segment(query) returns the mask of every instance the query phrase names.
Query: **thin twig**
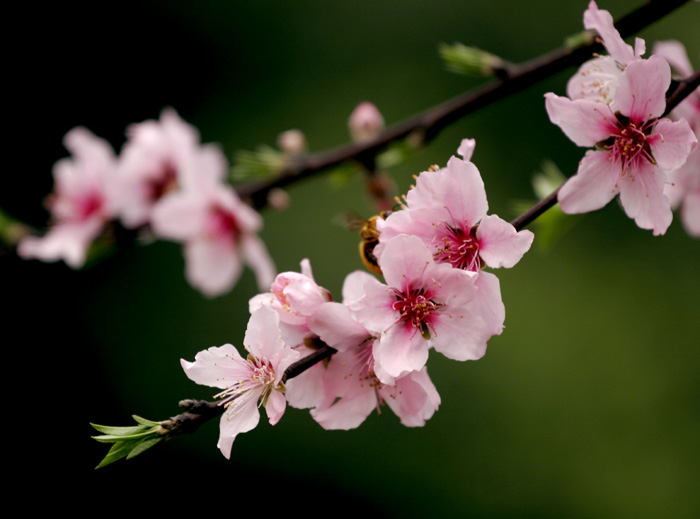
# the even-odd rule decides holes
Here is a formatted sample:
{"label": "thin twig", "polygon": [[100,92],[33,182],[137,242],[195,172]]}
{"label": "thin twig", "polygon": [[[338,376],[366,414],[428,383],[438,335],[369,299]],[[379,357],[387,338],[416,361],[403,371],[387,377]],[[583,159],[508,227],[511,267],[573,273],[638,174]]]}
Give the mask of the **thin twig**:
{"label": "thin twig", "polygon": [[[320,154],[293,158],[288,165],[273,178],[242,185],[236,189],[241,197],[250,200],[254,207],[260,209],[266,205],[268,192],[274,188],[283,187],[350,160],[369,163],[390,143],[415,134],[423,142],[429,141],[448,125],[463,117],[570,67],[581,64],[604,47],[598,42],[594,42],[574,48],[564,46],[520,65],[511,65],[507,79],[494,81],[439,105],[389,128],[372,140],[362,143],[355,143]],[[689,0],[652,0],[618,21],[616,27],[623,38],[634,34],[686,3]]]}

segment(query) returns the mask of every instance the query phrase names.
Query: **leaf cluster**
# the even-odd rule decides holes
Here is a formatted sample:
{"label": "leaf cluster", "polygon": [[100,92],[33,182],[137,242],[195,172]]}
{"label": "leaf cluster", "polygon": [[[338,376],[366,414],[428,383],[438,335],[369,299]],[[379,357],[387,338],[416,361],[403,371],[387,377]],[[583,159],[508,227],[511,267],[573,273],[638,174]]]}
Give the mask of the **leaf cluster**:
{"label": "leaf cluster", "polygon": [[162,431],[161,422],[154,422],[132,414],[133,419],[137,422],[137,426],[118,427],[98,425],[91,423],[91,426],[103,434],[91,438],[103,443],[114,443],[105,457],[96,468],[97,469],[108,465],[122,458],[130,459],[156,445],[165,438],[160,431]]}

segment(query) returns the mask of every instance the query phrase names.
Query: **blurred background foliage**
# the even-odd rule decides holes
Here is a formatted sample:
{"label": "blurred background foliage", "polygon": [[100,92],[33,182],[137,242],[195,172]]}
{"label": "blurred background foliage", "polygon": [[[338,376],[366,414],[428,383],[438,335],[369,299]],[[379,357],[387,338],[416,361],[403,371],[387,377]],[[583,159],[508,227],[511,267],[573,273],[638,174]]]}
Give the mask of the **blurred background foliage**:
{"label": "blurred background foliage", "polygon": [[[687,237],[677,218],[663,238],[641,230],[614,204],[580,219],[548,252],[535,246],[514,270],[498,270],[507,311],[506,328],[478,363],[456,363],[432,354],[428,368],[444,402],[424,428],[404,429],[388,409],[351,432],[324,432],[305,411],[291,409],[274,429],[266,423],[237,439],[229,462],[216,450],[217,423],[206,424],[197,434],[171,441],[133,460],[93,471],[108,449],[92,440],[89,422],[127,426],[132,413],[159,421],[177,413],[180,398],[211,398],[211,388],[197,386],[184,376],[178,361],[212,345],[241,344],[248,315],[247,301],[257,290],[249,270],[231,294],[209,301],[185,283],[180,245],[161,242],[124,251],[78,273],[62,265],[2,258],[6,365],[25,373],[23,382],[9,381],[4,396],[22,401],[12,447],[22,455],[14,485],[41,488],[69,510],[127,512],[137,507],[162,513],[255,511],[325,516],[345,509],[380,517],[516,517],[679,518],[700,516],[700,318],[700,242]],[[566,37],[581,30],[586,1],[496,0],[492,2],[408,0],[201,2],[147,0],[112,3],[55,3],[37,7],[14,5],[7,16],[25,31],[6,47],[11,163],[2,176],[0,205],[8,214],[39,227],[47,220],[41,201],[52,189],[52,163],[66,155],[61,136],[82,124],[120,149],[127,124],[157,117],[169,105],[201,132],[203,142],[218,142],[228,155],[274,141],[282,130],[300,128],[314,152],[349,142],[346,119],[359,101],[373,101],[390,125],[473,87],[482,81],[446,73],[437,53],[439,43],[461,41],[518,63],[560,45]],[[511,219],[515,200],[532,199],[531,176],[549,158],[570,176],[582,154],[546,117],[542,95],[549,90],[563,95],[571,70],[454,124],[414,158],[390,172],[403,193],[414,175],[434,163],[444,165],[463,137],[477,138],[474,160],[483,175],[492,212]],[[263,236],[280,270],[297,270],[301,258],[309,257],[317,280],[339,297],[344,275],[363,266],[356,254],[358,237],[335,223],[346,210],[371,215],[360,177],[340,188],[319,177],[290,187],[292,206],[284,212],[266,211]],[[692,2],[642,33],[649,49],[656,39],[680,39],[698,66],[700,6]],[[619,19],[641,2],[610,0],[599,4]]]}

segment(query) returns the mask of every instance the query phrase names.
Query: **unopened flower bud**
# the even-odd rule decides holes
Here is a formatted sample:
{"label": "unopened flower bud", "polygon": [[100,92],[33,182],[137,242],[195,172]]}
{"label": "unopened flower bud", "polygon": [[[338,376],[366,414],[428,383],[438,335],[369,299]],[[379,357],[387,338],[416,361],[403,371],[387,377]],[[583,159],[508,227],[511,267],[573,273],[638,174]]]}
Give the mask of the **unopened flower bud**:
{"label": "unopened flower bud", "polygon": [[367,102],[362,102],[355,108],[350,116],[348,123],[349,128],[352,139],[356,142],[361,142],[370,140],[376,137],[384,129],[384,120],[381,114],[374,104]]}
{"label": "unopened flower bud", "polygon": [[466,46],[461,43],[455,43],[451,45],[447,44],[441,44],[439,48],[439,52],[448,70],[452,72],[469,76],[480,76],[489,77],[495,75],[502,75],[505,71],[505,63],[500,57],[475,47]]}
{"label": "unopened flower bud", "polygon": [[307,142],[304,133],[296,129],[292,129],[282,133],[278,136],[277,143],[280,150],[290,154],[299,154],[305,152],[307,148]]}
{"label": "unopened flower bud", "polygon": [[268,204],[274,209],[280,211],[287,209],[291,203],[291,198],[289,194],[284,190],[280,188],[274,188],[269,191],[267,198]]}

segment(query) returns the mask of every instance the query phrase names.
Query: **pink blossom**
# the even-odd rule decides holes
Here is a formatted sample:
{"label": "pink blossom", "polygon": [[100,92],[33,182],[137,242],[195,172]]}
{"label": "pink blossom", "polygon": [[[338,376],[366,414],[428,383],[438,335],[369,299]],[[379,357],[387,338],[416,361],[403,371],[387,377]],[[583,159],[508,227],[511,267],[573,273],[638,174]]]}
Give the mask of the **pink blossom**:
{"label": "pink blossom", "polygon": [[[654,46],[654,54],[663,57],[676,72],[683,78],[690,76],[695,73],[684,46],[679,42],[671,40],[667,41],[657,42]],[[700,88],[697,88],[671,112],[670,117],[675,120],[686,119],[697,137],[700,136]]]}
{"label": "pink blossom", "polygon": [[419,427],[424,425],[426,420],[430,419],[439,406],[441,399],[429,377],[425,366],[418,371],[411,372],[395,380],[394,384],[383,384],[372,371],[371,346],[354,354],[336,354],[331,360],[327,369],[331,378],[338,383],[328,397],[322,403],[311,410],[311,416],[326,430],[349,430],[358,427],[375,410],[381,414],[381,407],[386,404],[399,418],[402,424],[409,427]]}
{"label": "pink blossom", "polygon": [[488,203],[485,188],[477,167],[468,160],[472,155],[475,144],[473,140],[464,139],[458,151],[467,161],[452,156],[445,168],[435,171],[425,171],[418,176],[415,187],[410,190],[406,197],[406,209],[390,214],[386,220],[378,222],[379,244],[375,249],[375,255],[381,259],[386,242],[399,235],[408,234],[419,237],[430,249],[436,263],[447,263],[456,268],[478,273],[475,282],[480,292],[473,302],[474,309],[485,319],[493,334],[502,333],[505,311],[501,298],[499,281],[493,274],[482,271],[483,266],[494,268],[514,266],[531,246],[534,236],[532,232],[525,230],[519,232],[509,223],[494,215],[487,215]]}
{"label": "pink blossom", "polygon": [[475,273],[453,268],[448,264],[436,264],[429,249],[417,236],[400,235],[386,244],[380,262],[386,286],[370,276],[361,284],[362,298],[349,302],[349,307],[356,319],[371,332],[379,336],[379,340],[373,351],[374,359],[385,375],[377,374],[382,383],[391,383],[389,377],[398,378],[409,372],[418,371],[425,365],[431,347],[448,357],[457,360],[472,360],[480,358],[485,353],[487,340],[490,334],[484,321],[469,307],[476,296]]}
{"label": "pink blossom", "polygon": [[247,359],[243,359],[234,346],[229,344],[219,347],[213,347],[198,353],[193,363],[181,359],[181,364],[187,376],[196,383],[222,389],[215,397],[223,399],[219,405],[223,405],[226,409],[220,421],[220,434],[218,446],[224,456],[229,459],[233,442],[238,434],[252,430],[259,422],[259,406],[264,405],[270,424],[275,425],[281,418],[286,408],[285,389],[282,378],[286,369],[299,358],[299,353],[287,347],[282,340],[278,327],[279,319],[277,312],[264,308],[251,315],[244,340],[245,349],[249,352]]}
{"label": "pink blossom", "polygon": [[[693,236],[700,237],[700,146],[696,146],[690,154],[685,164],[679,168],[669,172],[668,179],[663,192],[669,199],[672,210],[680,208],[681,220],[687,232]],[[686,77],[693,74],[693,68],[683,45],[676,41],[664,41],[654,44],[654,53],[664,58],[681,76]],[[697,88],[670,113],[670,118],[674,120],[686,119],[696,136],[700,139],[700,88]]]}
{"label": "pink blossom", "polygon": [[609,12],[605,10],[599,10],[595,2],[591,1],[588,8],[584,13],[584,25],[586,29],[596,31],[610,56],[599,56],[582,64],[578,71],[569,81],[567,85],[567,94],[572,99],[584,99],[609,104],[614,97],[621,73],[628,64],[642,56],[645,51],[645,41],[639,38],[635,39],[635,49],[625,43],[614,26],[613,19]]}
{"label": "pink blossom", "polygon": [[663,193],[667,172],[682,166],[697,140],[686,121],[674,122],[667,119],[658,119],[665,110],[665,93],[670,84],[670,68],[664,59],[652,55],[649,60],[637,60],[630,63],[621,75],[613,101],[608,105],[584,99],[570,100],[551,93],[546,94],[546,107],[551,121],[559,126],[574,143],[580,146],[597,146],[596,150],[588,151],[581,162],[577,174],[568,180],[559,192],[559,203],[565,213],[583,213],[601,208],[619,193],[622,205],[629,217],[634,218],[639,227],[653,230],[655,235],[664,234],[672,219],[669,200]]}
{"label": "pink blossom", "polygon": [[[349,309],[344,305],[350,300],[349,293],[353,301],[361,299],[364,294],[362,287],[367,278],[363,277],[359,279],[355,276],[366,274],[357,271],[347,276],[343,286],[344,304],[333,303],[329,294],[324,302],[313,308],[312,312],[303,317],[303,326],[299,327],[299,336],[291,344],[304,355],[313,354],[315,339],[320,339],[322,342],[340,352],[344,352],[368,341],[372,334],[363,326],[349,315]],[[329,390],[326,386],[334,386],[335,382],[323,363],[315,365],[289,382],[288,389],[288,400],[293,407],[302,408],[313,408],[321,405],[328,398]],[[252,299],[250,308],[254,307],[253,302],[256,298]],[[302,261],[302,273],[306,269]],[[285,294],[283,301],[288,301]]]}
{"label": "pink blossom", "polygon": [[700,238],[700,146],[696,146],[690,154],[685,164],[680,168],[669,172],[668,181],[664,189],[664,193],[668,198],[672,209],[680,208],[681,221],[688,234]]}
{"label": "pink blossom", "polygon": [[[309,321],[310,328],[328,345],[339,351],[325,364],[319,364],[301,375],[289,381],[287,394],[290,404],[296,407],[313,407],[311,414],[325,429],[352,429],[358,427],[375,409],[379,412],[383,404],[387,404],[406,426],[423,426],[439,406],[440,398],[428,376],[425,367],[397,379],[379,371],[382,367],[374,361],[374,349],[377,342],[376,336],[354,319],[350,311],[344,304],[329,302],[320,306]],[[346,277],[346,284],[360,281],[355,275]],[[309,373],[308,380],[301,385],[295,385]],[[309,393],[316,395],[313,399],[309,399]]]}
{"label": "pink blossom", "polygon": [[37,258],[47,262],[62,259],[73,268],[80,268],[85,262],[88,250],[93,240],[99,236],[107,223],[115,214],[118,204],[114,194],[117,190],[115,173],[116,159],[110,145],[84,128],[76,128],[65,134],[64,143],[73,156],[59,161],[54,166],[53,172],[55,183],[54,192],[48,200],[47,204],[51,214],[52,223],[46,235],[42,237],[26,237],[18,245],[18,254],[24,258]]}
{"label": "pink blossom", "polygon": [[220,295],[230,290],[240,276],[243,262],[247,263],[255,272],[259,287],[263,290],[270,286],[275,274],[273,264],[263,243],[257,235],[263,223],[259,214],[240,200],[234,189],[223,182],[227,166],[225,158],[217,147],[206,146],[189,156],[187,164],[182,167],[181,189],[166,196],[153,208],[151,222],[154,232],[161,237],[185,242],[186,276],[190,284],[208,296]]}
{"label": "pink blossom", "polygon": [[183,169],[190,167],[199,148],[199,138],[197,130],[183,121],[173,109],[167,109],[162,112],[159,121],[151,120],[132,125],[127,130],[128,140],[121,153],[119,171],[122,181],[124,203],[121,209],[121,218],[126,227],[132,228],[149,223],[152,209],[164,196],[180,187]]}
{"label": "pink blossom", "polygon": [[301,263],[301,273],[293,272],[285,272],[277,275],[268,292],[253,297],[249,303],[249,309],[251,313],[263,306],[270,307],[280,315],[280,325],[285,342],[291,346],[295,346],[303,342],[304,338],[310,335],[307,321],[320,305],[333,299],[330,292],[317,284],[314,280],[309,260],[305,258]]}

